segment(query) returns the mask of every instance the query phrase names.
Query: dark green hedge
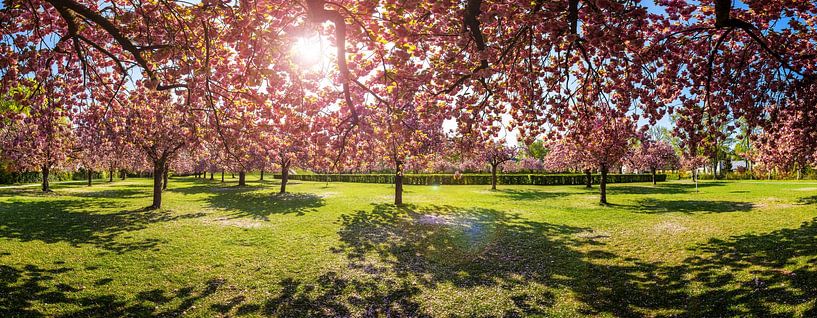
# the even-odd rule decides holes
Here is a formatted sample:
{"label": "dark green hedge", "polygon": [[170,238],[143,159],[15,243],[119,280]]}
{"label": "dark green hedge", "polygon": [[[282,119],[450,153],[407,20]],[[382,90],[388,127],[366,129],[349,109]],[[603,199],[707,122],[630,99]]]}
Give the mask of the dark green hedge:
{"label": "dark green hedge", "polygon": [[[79,169],[79,170],[73,173],[73,180],[87,180],[87,175],[85,170],[83,169]],[[103,171],[95,171],[93,172],[92,173],[92,178],[95,179],[107,179],[109,175],[108,171],[101,172]]]}
{"label": "dark green hedge", "polygon": [[[505,174],[497,176],[497,183],[502,184],[531,185],[578,185],[585,184],[585,174],[557,174],[541,175],[519,174]],[[404,184],[411,185],[486,185],[491,183],[491,174],[465,174],[456,180],[452,174],[406,174],[403,179]],[[290,175],[289,179],[296,180],[323,182],[345,182],[394,184],[394,174],[327,174],[315,175]],[[653,177],[649,174],[612,174],[608,176],[608,183],[651,182]],[[593,174],[593,183],[598,185],[601,175]],[[666,181],[666,175],[661,174],[656,176],[657,181]],[[275,175],[275,178],[280,179],[281,175]]]}
{"label": "dark green hedge", "polygon": [[[38,183],[42,182],[42,174],[40,171],[22,172],[14,172],[0,171],[0,184]],[[53,171],[49,174],[49,180],[52,181],[87,180],[87,173],[81,169],[77,172]],[[93,172],[93,178],[97,179],[108,178],[108,172]]]}
{"label": "dark green hedge", "polygon": [[[42,182],[42,176],[41,172],[0,172],[0,184],[7,184],[30,183],[37,183]],[[49,181],[60,181],[73,180],[74,176],[71,172],[56,172],[52,171],[49,175]]]}

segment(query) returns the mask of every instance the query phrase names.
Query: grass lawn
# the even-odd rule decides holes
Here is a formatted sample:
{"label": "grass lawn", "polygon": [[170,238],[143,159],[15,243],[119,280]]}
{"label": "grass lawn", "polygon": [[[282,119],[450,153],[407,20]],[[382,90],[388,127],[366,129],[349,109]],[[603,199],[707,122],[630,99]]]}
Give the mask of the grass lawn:
{"label": "grass lawn", "polygon": [[391,206],[393,189],[390,185],[291,182],[288,195],[277,195],[277,183],[250,181],[248,188],[189,178],[172,178],[161,211],[142,211],[150,202],[150,180],[138,179],[97,184],[89,188],[79,184],[56,184],[54,193],[41,194],[36,187],[0,188],[0,317],[31,316],[264,316],[621,316],[817,316],[817,182],[702,182],[698,194],[689,181],[648,184],[611,185],[608,206],[598,206],[597,188],[589,191],[580,186],[502,186],[493,193],[488,186],[406,186],[405,208]]}

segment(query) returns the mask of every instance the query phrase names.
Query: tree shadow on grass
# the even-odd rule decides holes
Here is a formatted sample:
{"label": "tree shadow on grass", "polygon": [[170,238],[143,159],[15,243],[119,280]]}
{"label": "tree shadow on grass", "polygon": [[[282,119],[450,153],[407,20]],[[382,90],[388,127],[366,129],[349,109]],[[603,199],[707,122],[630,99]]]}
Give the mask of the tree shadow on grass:
{"label": "tree shadow on grass", "polygon": [[[653,185],[613,184],[608,188],[608,193],[612,195],[621,194],[652,195],[650,194],[677,194],[692,193],[696,191],[695,184],[693,183],[658,183],[657,185]],[[727,184],[723,182],[702,182],[697,186],[702,189],[705,188],[725,186]]]}
{"label": "tree shadow on grass", "polygon": [[253,185],[239,186],[234,184],[215,182],[211,182],[182,180],[180,183],[182,186],[175,185],[174,187],[172,182],[166,191],[188,195],[205,194],[234,193],[250,192],[265,189],[265,187],[258,185]]}
{"label": "tree shadow on grass", "polygon": [[[372,279],[346,278],[335,272],[330,271],[321,275],[316,282],[308,282],[293,278],[285,278],[278,283],[279,291],[275,292],[273,297],[261,303],[248,303],[236,307],[236,315],[258,314],[274,317],[348,317],[352,316],[373,317],[422,317],[419,303],[412,299],[420,293],[419,288],[406,282],[400,282],[389,279]],[[216,305],[214,307],[223,309],[228,306]]]}
{"label": "tree shadow on grass", "polygon": [[185,180],[190,186],[168,189],[168,191],[190,195],[199,194],[209,194],[204,200],[210,205],[217,208],[235,212],[235,217],[252,217],[266,220],[272,214],[293,214],[299,216],[315,211],[320,207],[325,205],[324,200],[321,196],[307,193],[289,193],[281,194],[276,192],[262,191],[270,188],[262,186],[243,186],[212,184]]}
{"label": "tree shadow on grass", "polygon": [[715,213],[738,212],[745,212],[750,211],[756,206],[751,202],[728,201],[709,201],[687,200],[665,200],[650,198],[638,200],[636,205],[630,207],[631,209],[645,213]]}
{"label": "tree shadow on grass", "polygon": [[161,241],[153,238],[140,241],[123,240],[124,234],[146,228],[151,224],[198,217],[204,215],[199,213],[193,214],[176,215],[166,211],[150,211],[144,210],[109,212],[98,212],[105,209],[117,209],[119,205],[109,202],[92,199],[76,200],[48,200],[0,202],[0,236],[21,241],[41,241],[47,243],[65,242],[74,246],[89,245],[116,253],[122,253],[139,250],[147,250],[155,248]]}
{"label": "tree shadow on grass", "polygon": [[139,190],[133,189],[127,188],[129,189],[115,189],[95,191],[81,192],[73,192],[69,194],[71,196],[87,198],[112,198],[119,199],[142,198],[151,197],[151,194],[144,190]]}
{"label": "tree shadow on grass", "polygon": [[535,201],[551,199],[556,198],[577,194],[578,193],[562,192],[551,192],[538,190],[522,189],[499,189],[495,191],[501,195],[509,199],[523,201]]}
{"label": "tree shadow on grass", "polygon": [[[257,180],[258,183],[270,186],[280,186],[281,184],[281,180],[279,179],[267,179],[263,180]],[[299,180],[288,179],[287,184],[288,185],[299,185],[304,183]]]}
{"label": "tree shadow on grass", "polygon": [[[578,233],[588,229],[542,223],[530,223],[513,215],[494,210],[481,208],[463,209],[450,206],[431,206],[420,208],[409,206],[398,208],[388,204],[376,204],[371,212],[360,211],[342,216],[340,236],[344,245],[343,250],[351,260],[364,260],[373,253],[383,258],[383,263],[403,276],[422,273],[424,283],[431,285],[448,280],[459,286],[471,286],[492,280],[486,278],[497,271],[516,272],[526,279],[534,279],[537,272],[527,270],[527,263],[544,264],[572,260],[567,254],[573,253],[567,246],[577,242],[555,242],[556,238]],[[543,250],[547,253],[534,253]],[[461,275],[464,270],[468,275]]]}
{"label": "tree shadow on grass", "polygon": [[800,315],[807,317],[817,317],[817,305],[814,301],[817,297],[817,217],[802,224],[799,228],[778,230],[763,234],[749,234],[734,236],[726,240],[714,239],[693,249],[697,255],[684,261],[691,276],[690,281],[701,285],[703,290],[689,304],[699,316],[745,316],[768,317],[790,317],[795,313],[786,311],[780,312],[779,306],[799,306],[803,311]]}
{"label": "tree shadow on grass", "polygon": [[[580,303],[579,313],[588,315],[643,316],[791,316],[796,309],[779,306],[799,306],[808,313],[815,313],[813,301],[817,294],[817,218],[798,229],[785,229],[762,235],[738,236],[726,241],[713,240],[694,249],[697,255],[677,264],[668,264],[621,257],[604,249],[605,243],[586,235],[590,229],[529,221],[510,214],[488,209],[439,206],[398,208],[388,205],[375,205],[371,211],[358,211],[342,216],[340,234],[343,245],[335,251],[346,255],[351,267],[377,277],[397,277],[398,282],[417,282],[425,288],[453,285],[465,292],[471,287],[490,286],[502,289],[515,305],[502,314],[507,316],[546,315],[555,301],[552,290],[568,289]],[[535,295],[521,287],[532,284],[543,284],[548,290]],[[743,278],[741,272],[762,276],[759,281]],[[781,266],[796,266],[789,275]]]}
{"label": "tree shadow on grass", "polygon": [[[484,286],[500,287],[516,306],[502,314],[512,316],[543,314],[555,303],[555,296],[549,291],[535,295],[513,288],[536,283],[551,287],[572,289],[587,306],[586,314],[612,313],[618,315],[634,315],[631,302],[646,308],[661,309],[681,306],[682,298],[675,279],[680,279],[680,273],[660,271],[658,265],[634,262],[612,265],[608,261],[619,258],[614,254],[594,248],[604,244],[586,235],[592,229],[529,221],[512,214],[489,209],[475,208],[463,209],[450,206],[432,206],[420,208],[413,206],[399,208],[389,205],[375,205],[372,211],[360,211],[342,216],[340,236],[343,246],[336,251],[347,255],[352,267],[374,275],[393,275],[407,281],[416,281],[428,288],[434,288],[440,284],[450,284],[463,289]],[[592,249],[582,252],[581,247]]]}
{"label": "tree shadow on grass", "polygon": [[810,205],[817,204],[817,195],[813,196],[807,197],[803,197],[798,199],[798,203],[805,205]]}
{"label": "tree shadow on grass", "polygon": [[277,214],[293,214],[301,217],[307,213],[317,211],[317,209],[325,204],[323,198],[317,195],[306,193],[286,193],[282,194],[278,193],[241,191],[242,192],[227,192],[219,193],[208,198],[207,201],[212,206],[235,212],[235,217],[252,217],[266,220],[270,215]]}
{"label": "tree shadow on grass", "polygon": [[[15,267],[7,265],[0,265],[0,317],[111,317],[134,316],[142,317],[155,316],[169,317],[182,315],[187,311],[194,308],[197,303],[215,293],[225,282],[220,279],[211,279],[202,286],[190,286],[171,291],[158,288],[137,293],[134,298],[115,294],[99,295],[89,295],[85,292],[85,287],[56,283],[62,280],[60,276],[71,276],[75,269],[62,265],[51,268],[45,268],[34,265]],[[78,308],[62,314],[45,313],[40,311],[40,304],[69,308]],[[105,278],[106,284],[110,284],[114,279]]]}

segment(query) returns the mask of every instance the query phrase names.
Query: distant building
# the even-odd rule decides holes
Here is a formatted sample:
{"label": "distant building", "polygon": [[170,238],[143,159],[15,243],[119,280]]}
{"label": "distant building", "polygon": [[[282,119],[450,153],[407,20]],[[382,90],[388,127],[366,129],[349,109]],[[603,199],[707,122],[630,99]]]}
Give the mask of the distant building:
{"label": "distant building", "polygon": [[[747,167],[747,162],[744,160],[740,160],[736,161],[732,161],[732,171],[736,171],[737,169],[742,167],[745,168]],[[712,165],[710,164],[705,166],[698,169],[699,174],[700,173],[707,174],[711,174]],[[717,168],[718,175],[722,173],[723,163],[724,162],[719,162]]]}

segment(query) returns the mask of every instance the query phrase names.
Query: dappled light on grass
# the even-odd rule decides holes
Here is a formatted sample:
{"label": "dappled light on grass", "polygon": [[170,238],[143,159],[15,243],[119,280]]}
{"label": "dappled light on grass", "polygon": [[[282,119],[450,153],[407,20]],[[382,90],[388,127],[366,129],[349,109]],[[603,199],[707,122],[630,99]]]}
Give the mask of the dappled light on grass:
{"label": "dappled light on grass", "polygon": [[[470,208],[460,208],[449,206],[433,206],[423,207],[409,206],[398,208],[385,204],[373,205],[372,211],[359,211],[342,217],[341,241],[347,246],[343,249],[353,260],[362,260],[371,254],[383,256],[386,264],[405,275],[412,275],[431,278],[425,283],[434,284],[441,279],[455,281],[459,284],[468,285],[478,281],[489,282],[493,280],[480,276],[488,274],[500,268],[508,270],[519,269],[521,275],[523,270],[520,266],[528,266],[533,263],[546,264],[560,259],[559,254],[566,251],[560,246],[550,246],[554,235],[564,236],[577,233],[586,229],[547,224],[529,223],[516,216],[490,209]],[[543,257],[535,262],[527,262],[529,257],[539,256]],[[547,249],[550,253],[532,253],[539,248]],[[460,275],[463,270],[467,275]]]}
{"label": "dappled light on grass", "polygon": [[155,248],[162,240],[152,238],[136,241],[123,238],[126,233],[147,228],[153,224],[173,221],[188,218],[198,218],[202,214],[191,214],[175,215],[166,211],[128,210],[104,213],[92,212],[96,209],[117,209],[117,204],[86,200],[75,200],[61,199],[60,200],[17,202],[0,202],[0,237],[10,238],[22,241],[40,241],[48,243],[65,242],[77,247],[87,245],[113,252],[120,253],[137,250],[145,250]]}
{"label": "dappled light on grass", "polygon": [[578,186],[504,186],[493,192],[486,186],[407,187],[407,199],[417,203],[397,207],[380,198],[394,189],[383,185],[298,182],[291,187],[292,194],[278,194],[274,182],[253,182],[243,188],[204,180],[172,178],[164,209],[153,211],[139,209],[150,190],[145,179],[93,188],[62,187],[47,195],[31,192],[0,191],[0,290],[0,316],[18,313],[27,316],[172,316],[184,314],[195,316],[484,316],[577,315],[600,316],[735,316],[814,315],[817,292],[817,211],[812,210],[814,192],[787,190],[803,186],[718,182],[701,182],[700,193],[689,183],[611,185],[612,205],[599,206],[594,190]]}
{"label": "dappled light on grass", "polygon": [[[200,301],[214,294],[225,282],[220,279],[211,279],[197,286],[189,286],[173,289],[155,288],[138,292],[135,299],[127,299],[118,294],[88,295],[82,292],[87,286],[74,286],[58,282],[82,269],[75,268],[59,262],[48,266],[27,265],[19,267],[0,265],[0,316],[8,317],[22,316],[35,317],[45,316],[30,307],[37,303],[45,301],[49,307],[59,309],[75,309],[54,317],[83,316],[114,317],[112,316],[176,316],[183,315]],[[101,286],[122,283],[110,278],[102,278],[93,285]],[[87,268],[83,271],[95,271]]]}
{"label": "dappled light on grass", "polygon": [[[360,211],[342,217],[343,227],[340,233],[345,247],[337,251],[346,254],[352,263],[372,274],[398,277],[411,281],[418,281],[429,288],[435,288],[440,284],[450,284],[462,288],[477,288],[481,286],[497,286],[523,304],[535,295],[514,294],[513,286],[535,284],[572,291],[583,304],[585,314],[609,314],[631,316],[655,312],[671,315],[720,316],[745,315],[770,316],[778,305],[809,305],[817,290],[817,270],[814,263],[817,259],[817,219],[803,224],[799,229],[777,231],[764,235],[735,236],[727,240],[713,240],[692,249],[697,255],[684,260],[681,264],[665,264],[627,259],[603,250],[606,244],[597,240],[607,236],[584,235],[588,229],[525,221],[514,215],[486,209],[467,209],[444,206],[394,208],[388,205],[375,205],[371,211]],[[552,304],[552,299],[536,306],[520,306],[504,314],[544,314]],[[494,234],[481,237],[483,241],[476,243],[455,219],[477,229],[488,228]],[[698,286],[704,293],[696,294],[687,291],[688,286]],[[739,289],[733,289],[737,280]]]}

